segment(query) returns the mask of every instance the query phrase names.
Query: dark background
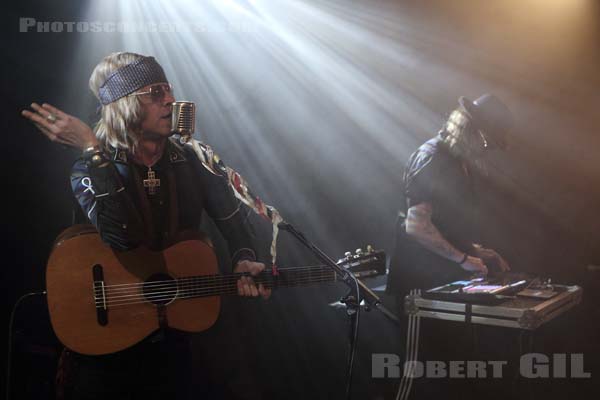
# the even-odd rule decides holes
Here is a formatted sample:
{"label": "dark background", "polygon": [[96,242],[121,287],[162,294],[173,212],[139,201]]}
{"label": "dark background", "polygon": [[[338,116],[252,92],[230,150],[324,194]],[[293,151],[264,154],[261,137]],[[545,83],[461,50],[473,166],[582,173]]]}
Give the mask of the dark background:
{"label": "dark background", "polygon": [[[281,2],[268,3],[281,26],[289,28],[291,37],[327,51],[303,52],[288,38],[278,37],[263,44],[264,26],[255,34],[197,34],[200,52],[189,51],[185,58],[169,53],[179,38],[176,33],[149,33],[147,39],[164,42],[158,58],[184,95],[200,103],[198,121],[200,136],[252,184],[256,192],[334,257],[368,243],[391,251],[402,166],[416,146],[434,134],[460,94],[475,98],[486,91],[496,93],[512,108],[517,121],[510,153],[493,156],[488,185],[483,189],[481,228],[484,241],[504,254],[515,270],[533,272],[561,283],[578,284],[584,288],[584,303],[540,331],[540,352],[585,353],[586,368],[595,377],[588,381],[554,380],[543,384],[545,394],[558,398],[569,392],[586,393],[597,381],[599,369],[598,274],[587,267],[600,264],[598,241],[600,163],[597,158],[600,99],[600,6],[596,1],[313,1],[305,6],[331,19],[302,20],[307,10]],[[110,51],[146,49],[126,47],[129,35],[19,32],[19,18],[30,17],[46,21],[74,21],[104,17],[87,15],[87,2],[42,3],[23,1],[3,6],[2,43],[3,62],[2,105],[5,138],[2,142],[4,202],[3,326],[8,326],[8,314],[19,295],[44,288],[44,267],[55,236],[72,222],[72,202],[67,176],[76,152],[49,142],[18,114],[33,101],[50,103],[93,123],[95,103],[86,86],[92,67]],[[268,303],[228,301],[217,335],[245,345],[260,376],[260,384],[275,397],[342,398],[347,333],[343,312],[327,306],[345,292],[341,286],[291,290],[275,294]],[[15,390],[39,399],[52,391],[52,377],[59,345],[52,333],[43,298],[24,301],[16,318]],[[393,383],[369,380],[371,352],[400,352],[401,337],[379,314],[363,314],[357,372],[356,399],[388,392]],[[283,234],[279,250],[282,266],[309,264],[314,260]],[[252,217],[261,254],[266,258],[269,242],[269,227]],[[215,66],[233,91],[233,101],[213,79]]]}

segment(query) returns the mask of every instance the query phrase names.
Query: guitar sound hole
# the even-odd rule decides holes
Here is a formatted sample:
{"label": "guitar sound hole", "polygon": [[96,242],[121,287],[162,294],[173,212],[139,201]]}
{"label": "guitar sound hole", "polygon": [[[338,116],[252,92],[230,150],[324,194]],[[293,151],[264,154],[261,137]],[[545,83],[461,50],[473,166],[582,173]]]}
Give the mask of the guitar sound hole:
{"label": "guitar sound hole", "polygon": [[143,293],[148,301],[158,306],[166,305],[175,299],[177,295],[178,289],[176,280],[167,274],[159,273],[151,276],[144,282],[143,289]]}

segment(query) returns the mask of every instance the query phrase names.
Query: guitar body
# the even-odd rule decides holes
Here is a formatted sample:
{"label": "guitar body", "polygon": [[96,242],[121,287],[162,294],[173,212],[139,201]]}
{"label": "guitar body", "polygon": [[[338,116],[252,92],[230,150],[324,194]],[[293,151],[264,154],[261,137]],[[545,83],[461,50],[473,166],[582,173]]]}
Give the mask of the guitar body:
{"label": "guitar body", "polygon": [[216,321],[220,308],[220,296],[187,298],[178,295],[180,289],[173,279],[191,276],[214,275],[218,273],[216,257],[211,247],[199,239],[181,241],[161,252],[152,251],[142,248],[125,252],[116,251],[104,243],[95,231],[81,232],[81,228],[73,227],[64,232],[55,245],[48,261],[46,279],[49,312],[53,328],[60,341],[67,347],[79,353],[93,355],[112,353],[134,345],[162,326],[189,332],[199,332],[210,328]]}
{"label": "guitar body", "polygon": [[[158,329],[168,327],[187,332],[200,332],[211,327],[219,316],[221,295],[237,295],[237,283],[242,276],[250,276],[249,271],[225,275],[218,274],[217,262],[213,249],[196,235],[181,236],[179,242],[160,252],[153,251],[143,248],[123,252],[114,250],[103,242],[94,228],[88,225],[78,225],[65,230],[56,241],[48,262],[46,273],[46,286],[50,319],[56,335],[65,346],[81,354],[98,355],[116,352],[136,344]],[[255,282],[267,288],[282,288],[338,281],[337,273],[330,267],[318,265],[283,269],[267,268],[252,277]],[[385,271],[385,253],[369,251],[350,255],[337,263],[356,276],[371,276]]]}

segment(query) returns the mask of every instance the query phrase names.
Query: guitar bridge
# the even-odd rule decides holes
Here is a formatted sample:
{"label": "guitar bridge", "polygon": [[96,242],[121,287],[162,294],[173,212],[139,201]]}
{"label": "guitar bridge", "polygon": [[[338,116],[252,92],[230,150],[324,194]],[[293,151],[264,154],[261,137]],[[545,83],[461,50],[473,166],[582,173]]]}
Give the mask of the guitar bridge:
{"label": "guitar bridge", "polygon": [[98,324],[105,327],[108,323],[108,312],[104,278],[103,273],[103,269],[101,265],[97,264],[92,267],[93,280],[94,302],[96,310]]}

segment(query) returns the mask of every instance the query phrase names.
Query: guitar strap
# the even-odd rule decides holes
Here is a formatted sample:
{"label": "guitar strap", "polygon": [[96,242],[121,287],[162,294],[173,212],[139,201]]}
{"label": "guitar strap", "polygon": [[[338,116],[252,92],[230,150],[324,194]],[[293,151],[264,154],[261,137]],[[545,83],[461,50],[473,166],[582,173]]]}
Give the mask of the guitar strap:
{"label": "guitar strap", "polygon": [[283,220],[278,211],[273,207],[264,203],[261,199],[252,192],[246,181],[241,175],[231,168],[225,165],[213,151],[211,147],[201,143],[189,137],[186,139],[182,137],[182,142],[187,146],[191,147],[205,168],[215,175],[225,178],[232,189],[236,198],[253,210],[256,214],[269,221],[272,225],[272,241],[270,251],[272,260],[273,274],[277,274],[276,263],[277,250],[276,250],[279,227],[278,226]]}

